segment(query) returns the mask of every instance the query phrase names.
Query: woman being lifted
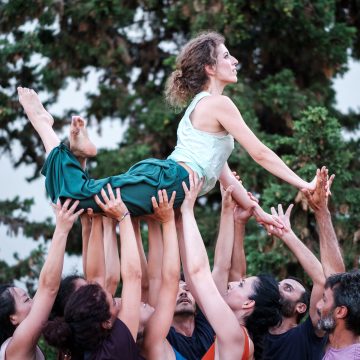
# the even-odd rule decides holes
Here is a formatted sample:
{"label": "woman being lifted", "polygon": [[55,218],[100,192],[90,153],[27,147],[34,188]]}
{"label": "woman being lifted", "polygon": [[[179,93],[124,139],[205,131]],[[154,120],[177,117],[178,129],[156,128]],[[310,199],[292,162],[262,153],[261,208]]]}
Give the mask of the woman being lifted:
{"label": "woman being lifted", "polygon": [[175,208],[180,206],[184,198],[184,192],[181,184],[184,180],[188,185],[188,176],[195,173],[205,181],[199,196],[213,189],[218,179],[226,189],[230,184],[234,185],[233,198],[245,209],[252,208],[252,212],[258,222],[268,226],[282,227],[278,220],[262,210],[258,203],[249,198],[245,189],[235,178],[229,169],[227,160],[233,150],[235,138],[258,163],[273,174],[300,189],[312,189],[314,185],[303,180],[287,167],[282,160],[256,137],[243,120],[240,113],[232,101],[221,93],[226,86],[237,82],[236,60],[229,52],[224,44],[224,39],[219,33],[209,32],[197,36],[185,45],[177,59],[177,69],[171,74],[167,84],[166,95],[170,105],[182,106],[192,99],[178,127],[176,148],[166,160],[148,159],[134,165],[126,173],[97,180],[91,179],[84,170],[84,166],[78,159],[90,157],[96,155],[96,148],[88,138],[84,121],[80,116],[73,117],[70,138],[70,150],[62,144],[52,128],[53,118],[43,107],[36,92],[25,88],[18,88],[20,102],[35,129],[41,137],[48,156],[42,172],[46,177],[46,187],[52,201],[68,197],[80,200],[80,207],[93,209],[97,212],[101,211],[92,198],[108,183],[114,188],[120,187],[123,200],[132,215],[136,216],[152,213],[151,196],[157,197],[157,189],[166,189],[169,197],[176,190]]}

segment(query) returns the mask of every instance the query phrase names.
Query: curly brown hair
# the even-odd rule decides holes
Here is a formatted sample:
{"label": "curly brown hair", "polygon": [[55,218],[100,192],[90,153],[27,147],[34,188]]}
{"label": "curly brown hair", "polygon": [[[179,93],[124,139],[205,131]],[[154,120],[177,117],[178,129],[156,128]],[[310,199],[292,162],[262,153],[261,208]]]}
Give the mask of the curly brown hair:
{"label": "curly brown hair", "polygon": [[166,86],[165,93],[166,99],[171,106],[178,107],[184,107],[192,97],[203,90],[209,79],[205,69],[205,65],[215,65],[217,61],[217,47],[225,41],[224,37],[218,33],[214,32],[206,32],[200,34],[188,42],[181,51],[176,60],[176,69],[169,77]]}

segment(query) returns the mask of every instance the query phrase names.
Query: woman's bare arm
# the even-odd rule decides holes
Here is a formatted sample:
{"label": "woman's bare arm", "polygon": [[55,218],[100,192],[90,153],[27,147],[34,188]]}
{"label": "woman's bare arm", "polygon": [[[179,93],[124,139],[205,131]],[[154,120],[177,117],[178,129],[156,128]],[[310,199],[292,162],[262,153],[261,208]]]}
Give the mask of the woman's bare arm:
{"label": "woman's bare arm", "polygon": [[79,201],[75,201],[73,205],[69,207],[71,199],[67,199],[61,207],[60,201],[54,206],[56,217],[56,225],[53,237],[51,242],[46,260],[40,274],[38,288],[33,300],[33,303],[30,311],[26,318],[18,325],[8,346],[6,352],[6,358],[26,359],[35,357],[36,346],[41,334],[44,324],[47,320],[51,310],[57,294],[61,279],[65,249],[68,235],[74,223],[83,210],[76,212],[74,211],[78,205]]}

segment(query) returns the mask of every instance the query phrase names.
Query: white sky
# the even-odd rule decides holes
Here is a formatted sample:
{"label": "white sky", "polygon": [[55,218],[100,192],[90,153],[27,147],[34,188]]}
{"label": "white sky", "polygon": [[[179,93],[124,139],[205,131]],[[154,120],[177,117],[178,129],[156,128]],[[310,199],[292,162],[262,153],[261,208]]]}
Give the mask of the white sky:
{"label": "white sky", "polygon": [[[53,215],[45,195],[44,178],[42,177],[30,183],[26,182],[25,177],[32,175],[32,168],[25,166],[20,166],[17,170],[13,169],[9,158],[3,155],[0,160],[0,166],[2,170],[2,174],[7,174],[0,177],[0,199],[11,199],[17,195],[21,198],[26,198],[35,197],[35,202],[30,215],[30,219],[40,221],[48,217]],[[360,62],[349,61],[349,71],[342,77],[334,79],[334,86],[336,93],[337,108],[343,112],[347,112],[351,109],[358,111],[360,110],[360,93],[359,89],[360,79]],[[97,88],[97,78],[99,74],[92,72],[87,80],[79,83],[72,82],[65,90],[61,91],[58,103],[50,108],[51,113],[61,115],[63,109],[71,107],[81,109],[85,106],[86,100],[84,94]],[[0,258],[11,264],[15,262],[12,255],[15,251],[19,254],[20,258],[26,257],[32,249],[36,247],[39,242],[35,242],[25,238],[20,234],[17,236],[10,236],[6,232],[6,227],[0,225]],[[95,128],[89,128],[89,134],[99,148],[116,148],[122,136],[125,127],[119,120],[113,121],[106,119],[103,123],[101,137],[98,133]],[[76,270],[80,272],[82,267],[80,258],[76,256],[67,256],[65,259],[64,273],[70,273]],[[69,129],[65,129],[65,134]]]}

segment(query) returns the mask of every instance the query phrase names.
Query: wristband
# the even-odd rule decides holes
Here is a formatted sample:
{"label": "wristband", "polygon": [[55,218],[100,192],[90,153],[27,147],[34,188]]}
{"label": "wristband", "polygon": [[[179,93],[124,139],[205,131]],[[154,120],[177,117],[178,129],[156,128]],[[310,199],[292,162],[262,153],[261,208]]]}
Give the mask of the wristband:
{"label": "wristband", "polygon": [[129,216],[130,214],[130,212],[128,211],[126,211],[118,221],[118,222],[122,222],[128,214]]}

